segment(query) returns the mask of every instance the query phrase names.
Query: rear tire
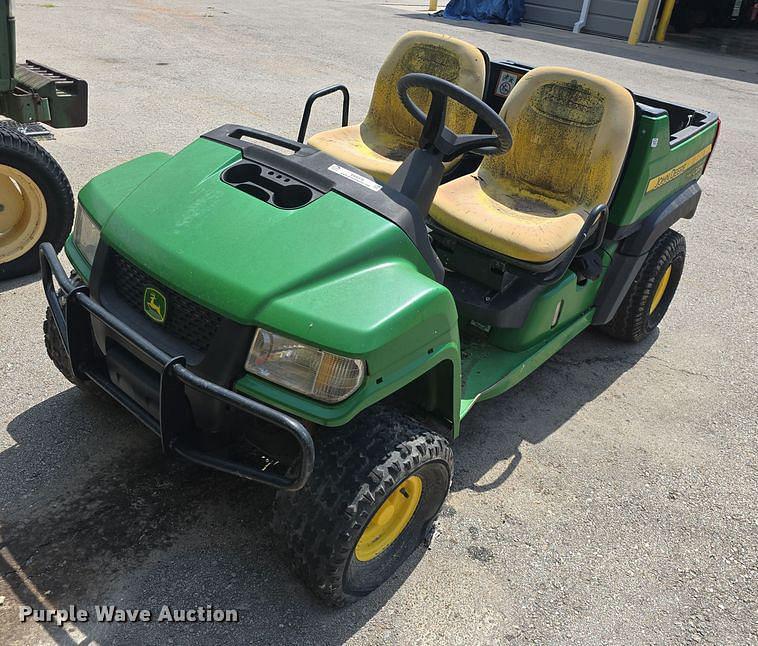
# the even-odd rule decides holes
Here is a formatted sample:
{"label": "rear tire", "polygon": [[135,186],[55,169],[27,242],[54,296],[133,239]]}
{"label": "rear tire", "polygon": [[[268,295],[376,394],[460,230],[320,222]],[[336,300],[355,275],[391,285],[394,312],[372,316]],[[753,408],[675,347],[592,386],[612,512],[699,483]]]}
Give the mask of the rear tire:
{"label": "rear tire", "polygon": [[684,237],[677,232],[670,229],[663,233],[653,246],[612,320],[607,324],[598,328],[609,336],[629,342],[639,342],[650,334],[658,325],[667,311],[676,291],[683,271],[686,254],[686,245]]}
{"label": "rear tire", "polygon": [[277,491],[274,507],[273,528],[285,550],[285,557],[316,596],[329,605],[340,606],[365,596],[385,582],[426,537],[449,491],[453,469],[453,455],[447,440],[425,428],[413,419],[393,410],[380,406],[365,412],[342,429],[320,429],[316,441],[316,465],[312,476],[303,489],[293,492]]}
{"label": "rear tire", "polygon": [[[70,185],[62,169],[50,154],[32,139],[7,126],[0,127],[0,203],[4,207],[0,211],[0,280],[13,278],[36,272],[39,268],[39,245],[43,242],[51,242],[56,252],[60,251],[73,224],[74,204]],[[21,239],[11,242],[18,227],[22,227],[21,216],[25,221],[35,217],[40,226],[29,225]],[[6,200],[13,202],[15,207],[24,210],[18,220],[6,210],[7,223],[2,218]]]}

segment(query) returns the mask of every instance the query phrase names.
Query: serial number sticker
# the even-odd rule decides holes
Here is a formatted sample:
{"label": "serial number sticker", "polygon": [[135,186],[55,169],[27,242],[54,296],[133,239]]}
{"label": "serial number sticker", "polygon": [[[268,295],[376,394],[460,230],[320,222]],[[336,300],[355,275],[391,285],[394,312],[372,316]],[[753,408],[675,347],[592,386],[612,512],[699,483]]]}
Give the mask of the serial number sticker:
{"label": "serial number sticker", "polygon": [[517,75],[501,70],[495,90],[495,94],[500,97],[505,98],[508,96],[519,79]]}
{"label": "serial number sticker", "polygon": [[341,166],[336,164],[333,164],[328,167],[328,170],[340,175],[373,191],[380,191],[382,187],[381,185],[361,175]]}

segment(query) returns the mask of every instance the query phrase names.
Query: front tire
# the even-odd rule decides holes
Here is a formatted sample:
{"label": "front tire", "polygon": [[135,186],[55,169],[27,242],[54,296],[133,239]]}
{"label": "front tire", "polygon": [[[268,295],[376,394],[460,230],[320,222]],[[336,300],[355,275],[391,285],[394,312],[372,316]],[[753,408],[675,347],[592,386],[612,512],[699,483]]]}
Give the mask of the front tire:
{"label": "front tire", "polygon": [[649,335],[658,325],[667,311],[676,291],[683,272],[686,254],[686,245],[684,237],[677,232],[670,229],[663,233],[653,246],[612,320],[605,325],[598,328],[612,337],[631,342],[639,342]]}
{"label": "front tire", "polygon": [[316,465],[312,476],[304,488],[296,492],[281,491],[277,493],[274,506],[273,528],[285,549],[285,556],[315,595],[329,605],[340,606],[365,596],[385,582],[422,542],[437,516],[449,491],[453,469],[453,455],[447,440],[428,430],[411,418],[391,409],[378,407],[360,415],[343,429],[321,429],[316,439]]}
{"label": "front tire", "polygon": [[[104,401],[111,398],[100,388],[89,380],[83,380],[76,377],[73,373],[69,359],[62,339],[56,327],[51,309],[47,306],[45,319],[43,323],[43,332],[46,349],[49,357],[55,366],[66,379],[86,394]],[[75,282],[80,282],[78,278],[74,278]]]}
{"label": "front tire", "polygon": [[0,280],[13,278],[36,272],[39,268],[39,245],[43,242],[50,242],[58,253],[61,249],[72,226],[74,214],[73,197],[70,185],[60,166],[49,153],[32,139],[7,126],[0,126]]}

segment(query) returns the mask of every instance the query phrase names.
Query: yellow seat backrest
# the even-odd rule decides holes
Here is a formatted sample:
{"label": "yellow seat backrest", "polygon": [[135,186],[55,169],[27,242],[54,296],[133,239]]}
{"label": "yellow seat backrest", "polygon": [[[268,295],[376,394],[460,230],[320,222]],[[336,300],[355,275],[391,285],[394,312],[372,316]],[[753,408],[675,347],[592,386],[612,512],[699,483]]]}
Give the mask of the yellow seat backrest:
{"label": "yellow seat backrest", "polygon": [[588,210],[600,203],[608,203],[622,167],[630,141],[634,120],[634,100],[630,92],[616,83],[595,75],[562,67],[539,67],[528,72],[516,85],[508,97],[500,113],[513,134],[513,146],[507,153],[485,158],[478,172],[488,192],[501,192],[516,199],[520,198],[544,204],[557,213],[583,208]]}
{"label": "yellow seat backrest", "polygon": [[[398,95],[397,82],[405,74],[416,72],[431,74],[456,84],[480,98],[483,96],[486,72],[486,66],[483,54],[476,47],[457,38],[423,31],[411,31],[402,36],[395,45],[378,73],[368,113],[360,128],[362,139],[379,154],[400,162],[416,147],[422,127],[403,106]],[[455,133],[464,134],[472,132],[476,119],[474,113],[451,100],[448,104],[446,123]],[[429,109],[430,95],[427,90],[416,88],[410,91],[410,97],[425,112]]]}

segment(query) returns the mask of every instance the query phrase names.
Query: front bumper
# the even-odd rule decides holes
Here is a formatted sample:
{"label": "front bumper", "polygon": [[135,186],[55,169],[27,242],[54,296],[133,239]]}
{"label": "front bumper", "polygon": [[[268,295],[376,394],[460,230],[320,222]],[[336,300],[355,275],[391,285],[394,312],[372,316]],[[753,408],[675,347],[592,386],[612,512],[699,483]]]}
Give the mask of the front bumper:
{"label": "front bumper", "polygon": [[[50,243],[43,243],[40,248],[40,260],[43,288],[57,328],[67,352],[73,373],[78,378],[91,380],[138,418],[141,422],[160,437],[164,452],[177,454],[193,462],[281,489],[294,490],[302,488],[312,473],[315,455],[312,437],[302,423],[294,417],[202,378],[186,367],[185,357],[169,355],[90,297],[88,286],[75,284],[68,278]],[[192,410],[185,393],[188,388],[248,415],[276,426],[293,437],[299,448],[299,472],[292,477],[228,459],[194,447],[187,439],[186,430],[193,425]],[[125,347],[135,356],[160,367],[158,417],[153,416],[112,382],[93,341],[91,317],[95,317]],[[62,290],[63,298],[59,300],[53,277]]]}

